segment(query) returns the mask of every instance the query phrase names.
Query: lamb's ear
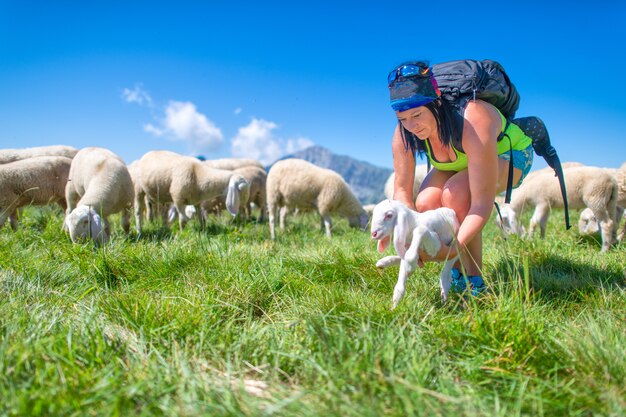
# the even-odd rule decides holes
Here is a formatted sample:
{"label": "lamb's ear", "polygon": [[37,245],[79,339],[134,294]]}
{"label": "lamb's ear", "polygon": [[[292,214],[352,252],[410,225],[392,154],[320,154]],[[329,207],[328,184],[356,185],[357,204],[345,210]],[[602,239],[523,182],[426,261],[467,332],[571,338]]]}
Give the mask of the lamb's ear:
{"label": "lamb's ear", "polygon": [[98,242],[103,243],[108,239],[104,235],[106,234],[103,228],[101,217],[93,210],[90,210],[89,217],[90,215],[90,234],[91,238]]}
{"label": "lamb's ear", "polygon": [[409,222],[406,213],[400,210],[401,211],[397,211],[396,221],[394,233],[394,246],[398,255],[403,258],[404,258],[406,251],[406,244],[408,235],[411,231],[409,229]]}
{"label": "lamb's ear", "polygon": [[391,236],[387,236],[378,241],[378,246],[377,248],[379,253],[383,253],[387,248],[389,245],[391,240]]}
{"label": "lamb's ear", "polygon": [[230,180],[229,184],[225,204],[228,211],[232,216],[236,216],[238,212],[240,204],[240,191],[238,187],[237,182]]}

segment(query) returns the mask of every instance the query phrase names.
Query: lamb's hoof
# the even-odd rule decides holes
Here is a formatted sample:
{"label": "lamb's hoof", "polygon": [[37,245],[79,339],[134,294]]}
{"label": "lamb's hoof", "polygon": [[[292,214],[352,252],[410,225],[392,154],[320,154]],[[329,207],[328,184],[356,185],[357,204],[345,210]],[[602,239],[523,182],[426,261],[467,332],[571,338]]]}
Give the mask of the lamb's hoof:
{"label": "lamb's hoof", "polygon": [[395,309],[405,295],[405,289],[401,289],[395,288],[392,303],[392,310]]}

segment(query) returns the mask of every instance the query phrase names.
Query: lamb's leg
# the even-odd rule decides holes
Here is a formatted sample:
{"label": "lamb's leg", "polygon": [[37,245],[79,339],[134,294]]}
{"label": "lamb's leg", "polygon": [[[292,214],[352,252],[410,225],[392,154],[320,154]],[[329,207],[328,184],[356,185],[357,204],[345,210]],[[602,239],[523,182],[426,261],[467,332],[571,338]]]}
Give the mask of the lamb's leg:
{"label": "lamb's leg", "polygon": [[441,289],[441,296],[442,302],[446,302],[447,298],[451,284],[452,279],[451,274],[452,269],[454,265],[458,259],[458,256],[445,262],[445,264],[440,277]]}
{"label": "lamb's leg", "polygon": [[136,226],[137,235],[141,235],[142,225],[142,212],[146,209],[145,205],[146,203],[145,194],[141,193],[136,193],[134,200],[134,211]]}
{"label": "lamb's leg", "polygon": [[[68,180],[65,189],[65,194],[67,206],[66,213],[66,219],[75,207],[79,197],[72,182]],[[69,230],[64,219],[62,230],[69,232]]]}
{"label": "lamb's leg", "polygon": [[540,234],[541,238],[545,237],[546,226],[549,215],[550,208],[546,203],[537,205],[533,214],[530,220],[528,236],[532,238],[535,229],[538,224],[540,227]]}
{"label": "lamb's leg", "polygon": [[406,286],[405,288],[407,278],[411,275],[415,268],[408,261],[400,260],[400,267],[398,276],[398,280],[394,288],[392,309],[395,309],[401,300],[404,296],[406,291]]}
{"label": "lamb's leg", "polygon": [[601,233],[602,245],[601,252],[608,251],[613,243],[615,235],[615,228],[614,216],[609,215],[608,211],[604,208],[600,208],[602,209],[594,210],[594,215],[598,221]]}
{"label": "lamb's leg", "polygon": [[186,215],[185,210],[185,205],[184,203],[179,201],[180,202],[175,202],[175,205],[178,212],[179,222],[179,226],[181,231],[183,230],[185,226],[189,219]]}
{"label": "lamb's leg", "polygon": [[272,204],[268,204],[268,223],[269,223],[271,239],[274,240],[275,238],[275,225],[276,207]]}
{"label": "lamb's leg", "polygon": [[283,206],[280,208],[280,212],[279,217],[280,215],[279,222],[279,226],[281,231],[284,232],[285,228],[285,219],[287,214],[289,210],[287,206]]}
{"label": "lamb's leg", "polygon": [[400,256],[394,256],[396,255],[392,256],[387,256],[382,258],[376,262],[376,267],[381,268],[383,269],[393,265],[399,265],[402,259]]}
{"label": "lamb's leg", "polygon": [[124,208],[122,212],[121,221],[121,225],[126,235],[130,232],[130,222],[131,212],[130,208]]}
{"label": "lamb's leg", "polygon": [[330,238],[331,237],[331,233],[332,223],[331,216],[328,214],[324,214],[326,215],[322,215],[323,223],[325,227],[325,233],[326,237]]}
{"label": "lamb's leg", "polygon": [[[622,206],[617,206],[616,209],[615,224],[614,226],[616,231],[618,230],[625,210]],[[623,228],[617,237],[617,240],[621,242],[624,238],[626,235],[626,221]]]}
{"label": "lamb's leg", "polygon": [[17,231],[18,225],[18,209],[16,209],[15,208],[9,217],[11,227],[14,232]]}

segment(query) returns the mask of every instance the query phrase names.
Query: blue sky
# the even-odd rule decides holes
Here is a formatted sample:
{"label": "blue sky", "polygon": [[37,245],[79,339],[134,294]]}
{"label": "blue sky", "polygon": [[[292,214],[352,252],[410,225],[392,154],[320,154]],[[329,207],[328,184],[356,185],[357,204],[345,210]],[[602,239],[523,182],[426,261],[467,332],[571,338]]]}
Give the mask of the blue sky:
{"label": "blue sky", "polygon": [[[285,153],[313,144],[381,166],[392,167],[390,140],[396,120],[388,104],[386,75],[396,64],[409,59],[429,59],[432,63],[465,58],[498,60],[505,68],[522,96],[518,116],[539,115],[546,123],[562,161],[576,161],[599,166],[619,166],[626,158],[623,141],[626,130],[626,3],[622,1],[570,2],[419,2],[318,1],[314,2],[138,2],[0,1],[0,147],[21,147],[59,144],[108,147],[130,163],[151,149],[167,149],[186,154],[202,154],[208,158],[231,157],[253,157],[269,162]],[[535,168],[546,166],[539,160]]]}

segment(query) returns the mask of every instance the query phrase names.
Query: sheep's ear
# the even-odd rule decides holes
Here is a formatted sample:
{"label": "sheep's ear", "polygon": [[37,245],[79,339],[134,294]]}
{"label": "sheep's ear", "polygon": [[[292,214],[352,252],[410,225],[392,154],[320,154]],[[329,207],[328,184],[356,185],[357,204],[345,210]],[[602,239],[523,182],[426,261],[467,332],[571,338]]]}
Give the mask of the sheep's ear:
{"label": "sheep's ear", "polygon": [[236,182],[233,181],[229,183],[225,204],[228,211],[232,216],[236,216],[238,212],[240,204],[240,191],[238,187]]}
{"label": "sheep's ear", "polygon": [[103,229],[102,222],[101,218],[95,211],[91,210],[90,217],[90,234],[93,239],[102,243],[104,243],[103,238],[105,233]]}
{"label": "sheep's ear", "polygon": [[394,233],[394,246],[398,255],[404,258],[406,251],[406,244],[408,233],[410,233],[407,215],[401,211],[397,213],[395,228]]}

